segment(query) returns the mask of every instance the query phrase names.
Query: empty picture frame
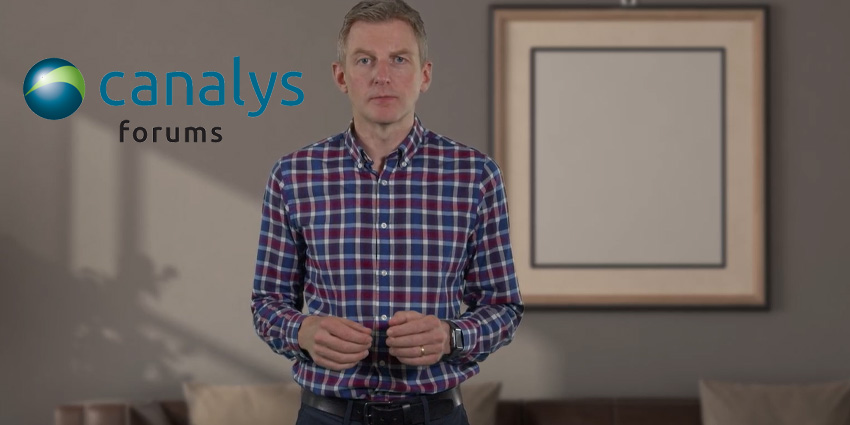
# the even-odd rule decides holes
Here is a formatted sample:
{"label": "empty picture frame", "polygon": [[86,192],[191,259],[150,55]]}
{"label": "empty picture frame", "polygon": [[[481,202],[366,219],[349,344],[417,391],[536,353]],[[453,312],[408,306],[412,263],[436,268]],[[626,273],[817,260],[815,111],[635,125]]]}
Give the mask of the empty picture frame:
{"label": "empty picture frame", "polygon": [[492,153],[501,167],[509,201],[513,252],[522,295],[527,305],[586,308],[728,308],[763,309],[768,307],[766,264],[766,75],[767,7],[708,7],[618,8],[491,6]]}

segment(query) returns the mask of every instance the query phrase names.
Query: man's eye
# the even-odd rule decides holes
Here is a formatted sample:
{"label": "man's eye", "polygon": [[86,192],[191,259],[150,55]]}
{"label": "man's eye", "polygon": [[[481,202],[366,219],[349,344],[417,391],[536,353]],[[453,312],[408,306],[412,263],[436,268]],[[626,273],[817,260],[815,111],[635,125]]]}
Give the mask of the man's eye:
{"label": "man's eye", "polygon": [[358,59],[357,63],[362,64],[367,64],[371,61],[370,60],[369,58],[362,58]]}
{"label": "man's eye", "polygon": [[396,56],[398,57],[395,57],[395,62],[398,63],[404,63],[406,60],[406,58],[400,56]]}

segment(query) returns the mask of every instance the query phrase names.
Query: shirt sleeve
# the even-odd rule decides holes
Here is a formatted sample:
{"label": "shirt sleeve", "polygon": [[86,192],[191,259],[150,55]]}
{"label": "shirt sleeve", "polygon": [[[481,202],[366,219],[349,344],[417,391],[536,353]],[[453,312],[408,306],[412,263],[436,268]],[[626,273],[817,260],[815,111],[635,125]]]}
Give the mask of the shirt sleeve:
{"label": "shirt sleeve", "polygon": [[509,235],[508,206],[500,170],[492,159],[487,158],[482,174],[477,226],[474,240],[470,241],[469,258],[465,279],[464,302],[469,308],[460,318],[451,320],[461,328],[464,339],[463,349],[449,361],[454,363],[479,362],[501,347],[510,343],[521,320],[524,308],[514,268]]}
{"label": "shirt sleeve", "polygon": [[291,225],[283,193],[282,172],[282,162],[278,161],[272,169],[265,190],[262,207],[262,217],[252,295],[252,309],[254,326],[258,336],[268,344],[272,350],[290,359],[309,360],[309,355],[299,347],[297,336],[302,322],[307,316],[301,313],[303,305],[303,284],[305,244],[298,231]]}

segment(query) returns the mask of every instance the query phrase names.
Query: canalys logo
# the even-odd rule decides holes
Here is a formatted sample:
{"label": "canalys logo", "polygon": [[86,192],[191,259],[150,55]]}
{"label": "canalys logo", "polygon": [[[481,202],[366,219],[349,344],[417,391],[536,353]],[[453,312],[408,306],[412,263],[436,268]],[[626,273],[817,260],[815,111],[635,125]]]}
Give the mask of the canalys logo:
{"label": "canalys logo", "polygon": [[54,120],[66,118],[75,112],[80,106],[85,96],[85,83],[81,72],[72,64],[64,59],[56,58],[47,58],[34,65],[26,75],[23,86],[23,93],[27,104],[32,111],[43,118]]}
{"label": "canalys logo", "polygon": [[[138,71],[131,74],[135,80],[136,86],[130,93],[122,92],[120,88],[112,87],[111,96],[108,90],[110,80],[124,80],[125,71],[110,71],[100,79],[99,92],[102,102],[112,107],[123,107],[128,101],[141,107],[157,106],[164,94],[166,106],[183,103],[179,93],[175,103],[175,88],[185,87],[185,106],[193,106],[198,101],[204,106],[223,106],[230,97],[235,105],[247,107],[247,117],[260,117],[272,102],[276,86],[284,88],[277,91],[282,106],[298,106],[304,101],[304,91],[290,80],[302,78],[302,72],[292,71],[283,73],[271,72],[267,83],[254,72],[247,72],[255,97],[248,95],[249,102],[255,98],[257,106],[246,105],[242,97],[241,87],[242,75],[240,57],[234,56],[232,62],[232,80],[228,85],[223,74],[214,70],[201,73],[205,84],[197,93],[195,82],[189,73],[181,71],[166,72],[164,78],[148,71]],[[50,58],[39,62],[27,73],[23,87],[24,98],[32,111],[43,118],[56,120],[68,117],[79,108],[85,96],[86,87],[81,72],[72,64],[64,59]],[[130,119],[120,121],[118,140],[123,144],[128,134],[138,143],[166,141],[171,143],[186,142],[207,142],[207,134],[211,134],[210,142],[218,144],[223,138],[220,126],[206,126],[195,123],[170,127],[160,126],[128,126]],[[159,84],[165,79],[165,90]],[[180,134],[185,134],[181,141]]]}

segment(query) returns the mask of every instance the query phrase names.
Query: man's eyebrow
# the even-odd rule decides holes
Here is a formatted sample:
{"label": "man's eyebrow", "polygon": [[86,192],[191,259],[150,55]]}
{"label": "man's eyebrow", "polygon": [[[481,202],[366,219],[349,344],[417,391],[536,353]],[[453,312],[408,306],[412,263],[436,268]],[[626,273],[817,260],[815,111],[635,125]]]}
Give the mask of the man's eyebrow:
{"label": "man's eyebrow", "polygon": [[[361,48],[357,48],[350,54],[354,55],[363,54],[374,57],[375,53],[371,51]],[[411,55],[413,52],[409,49],[403,49],[391,52],[390,55],[392,56],[407,55]]]}

